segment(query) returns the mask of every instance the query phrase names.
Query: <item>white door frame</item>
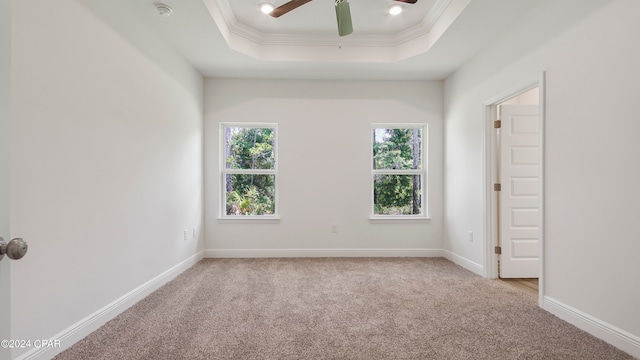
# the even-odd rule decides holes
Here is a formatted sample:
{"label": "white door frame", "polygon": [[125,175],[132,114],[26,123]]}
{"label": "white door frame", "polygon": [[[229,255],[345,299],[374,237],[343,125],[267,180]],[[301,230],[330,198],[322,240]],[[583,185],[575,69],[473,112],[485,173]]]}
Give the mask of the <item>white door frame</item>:
{"label": "white door frame", "polygon": [[484,259],[485,277],[494,279],[498,277],[498,257],[494,252],[494,247],[497,246],[498,223],[496,214],[498,208],[497,197],[493,189],[493,184],[499,181],[496,177],[497,169],[497,158],[496,135],[492,124],[497,118],[497,106],[509,99],[535,88],[539,88],[539,110],[540,124],[539,147],[541,163],[539,168],[540,184],[540,224],[539,259],[540,263],[539,276],[539,306],[543,304],[544,290],[544,259],[545,221],[545,194],[544,190],[545,180],[545,169],[546,163],[544,142],[545,136],[545,73],[543,72],[539,77],[503,92],[483,102],[484,109],[483,144],[484,161],[483,170],[484,175],[483,194],[484,222],[485,231],[484,238]]}

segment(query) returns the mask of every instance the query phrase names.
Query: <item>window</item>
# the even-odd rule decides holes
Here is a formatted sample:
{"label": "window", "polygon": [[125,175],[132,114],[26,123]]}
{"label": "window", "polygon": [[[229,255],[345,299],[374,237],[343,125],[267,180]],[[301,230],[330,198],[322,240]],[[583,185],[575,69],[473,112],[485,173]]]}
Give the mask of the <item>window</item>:
{"label": "window", "polygon": [[372,186],[373,190],[372,213],[374,218],[413,217],[426,218],[426,179],[427,175],[425,157],[427,126],[423,124],[374,124],[372,134]]}
{"label": "window", "polygon": [[223,218],[270,217],[277,217],[277,124],[249,124],[221,124],[221,139],[222,153],[221,162],[222,206],[221,213]]}

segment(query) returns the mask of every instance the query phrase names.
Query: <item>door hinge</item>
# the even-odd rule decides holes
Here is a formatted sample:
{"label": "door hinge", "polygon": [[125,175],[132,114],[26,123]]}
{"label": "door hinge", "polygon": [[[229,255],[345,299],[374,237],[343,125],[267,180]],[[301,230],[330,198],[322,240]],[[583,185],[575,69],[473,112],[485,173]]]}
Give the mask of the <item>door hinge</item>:
{"label": "door hinge", "polygon": [[498,120],[494,121],[494,128],[497,129],[501,128],[501,120]]}
{"label": "door hinge", "polygon": [[494,191],[501,191],[501,185],[500,183],[496,183],[495,185],[494,183]]}
{"label": "door hinge", "polygon": [[494,249],[494,253],[498,255],[501,255],[502,253],[502,251],[501,246],[496,246]]}

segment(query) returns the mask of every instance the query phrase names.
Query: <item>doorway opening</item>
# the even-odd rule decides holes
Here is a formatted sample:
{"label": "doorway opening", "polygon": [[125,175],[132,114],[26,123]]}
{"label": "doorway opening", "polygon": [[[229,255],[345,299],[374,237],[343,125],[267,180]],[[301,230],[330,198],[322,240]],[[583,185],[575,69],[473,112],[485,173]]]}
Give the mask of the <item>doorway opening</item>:
{"label": "doorway opening", "polygon": [[485,264],[487,277],[501,279],[509,284],[527,292],[537,294],[541,304],[543,291],[543,208],[544,132],[543,109],[544,89],[542,79],[515,90],[508,91],[485,102],[486,111],[485,128],[485,177],[486,181],[485,212],[486,235],[485,240]]}

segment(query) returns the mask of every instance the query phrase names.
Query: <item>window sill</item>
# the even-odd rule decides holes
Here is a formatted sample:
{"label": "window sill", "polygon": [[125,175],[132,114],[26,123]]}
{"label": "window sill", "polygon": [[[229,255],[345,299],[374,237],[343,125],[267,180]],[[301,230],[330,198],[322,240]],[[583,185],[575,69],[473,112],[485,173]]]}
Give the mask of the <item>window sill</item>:
{"label": "window sill", "polygon": [[386,216],[381,216],[373,215],[369,217],[370,222],[374,223],[381,222],[386,222],[390,221],[399,222],[407,221],[412,222],[430,222],[432,218],[424,216],[396,216],[392,215]]}
{"label": "window sill", "polygon": [[226,217],[218,217],[217,220],[218,222],[227,223],[241,222],[246,223],[280,223],[280,216],[228,216]]}

